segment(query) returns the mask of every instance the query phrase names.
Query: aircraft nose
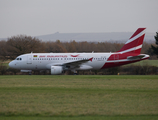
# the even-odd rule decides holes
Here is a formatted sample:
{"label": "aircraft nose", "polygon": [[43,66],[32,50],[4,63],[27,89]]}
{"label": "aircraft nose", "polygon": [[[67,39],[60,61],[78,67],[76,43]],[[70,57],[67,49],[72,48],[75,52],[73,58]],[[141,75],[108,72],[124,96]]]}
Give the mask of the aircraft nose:
{"label": "aircraft nose", "polygon": [[12,65],[12,61],[8,64],[10,65],[8,66],[12,68],[13,64]]}
{"label": "aircraft nose", "polygon": [[10,69],[11,68],[14,68],[15,65],[17,65],[13,62],[15,61],[11,61],[9,64]]}

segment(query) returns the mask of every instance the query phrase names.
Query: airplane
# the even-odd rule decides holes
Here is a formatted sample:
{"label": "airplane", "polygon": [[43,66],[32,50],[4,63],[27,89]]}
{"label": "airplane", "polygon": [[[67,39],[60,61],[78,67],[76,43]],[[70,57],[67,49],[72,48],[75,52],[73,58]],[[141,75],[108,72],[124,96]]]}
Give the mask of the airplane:
{"label": "airplane", "polygon": [[145,54],[140,54],[143,42],[145,35],[145,29],[147,28],[138,28],[125,44],[119,51],[112,53],[93,53],[95,52],[89,53],[34,53],[24,54],[19,56],[14,60],[9,63],[9,66],[12,68],[21,70],[21,72],[27,72],[31,73],[33,69],[34,70],[50,70],[52,75],[62,74],[64,70],[65,71],[70,70],[74,72],[74,73],[78,70],[97,70],[109,68],[123,65],[136,62],[150,58],[149,57],[149,55]]}

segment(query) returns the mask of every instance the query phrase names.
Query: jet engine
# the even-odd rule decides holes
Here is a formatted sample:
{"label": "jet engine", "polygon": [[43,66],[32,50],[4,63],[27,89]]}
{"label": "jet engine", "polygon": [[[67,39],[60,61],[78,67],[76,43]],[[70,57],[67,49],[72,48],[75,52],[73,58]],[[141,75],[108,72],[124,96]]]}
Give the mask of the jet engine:
{"label": "jet engine", "polygon": [[54,75],[61,74],[63,70],[62,66],[51,66],[51,75]]}

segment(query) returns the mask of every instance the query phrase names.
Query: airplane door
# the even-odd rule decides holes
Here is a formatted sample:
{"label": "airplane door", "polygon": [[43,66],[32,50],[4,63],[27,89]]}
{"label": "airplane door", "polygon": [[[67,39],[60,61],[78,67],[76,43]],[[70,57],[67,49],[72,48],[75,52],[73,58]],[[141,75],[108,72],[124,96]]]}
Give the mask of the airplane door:
{"label": "airplane door", "polygon": [[27,58],[27,64],[32,64],[32,55],[28,55]]}

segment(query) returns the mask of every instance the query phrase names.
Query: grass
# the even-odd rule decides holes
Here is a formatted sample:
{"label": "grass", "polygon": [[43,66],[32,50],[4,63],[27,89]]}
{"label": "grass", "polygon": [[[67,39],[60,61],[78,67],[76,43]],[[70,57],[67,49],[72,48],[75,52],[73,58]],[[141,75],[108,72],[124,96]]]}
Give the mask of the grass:
{"label": "grass", "polygon": [[146,65],[153,66],[157,66],[158,68],[158,60],[144,60],[139,62],[128,64],[127,65],[127,66],[132,65],[139,65],[143,66]]}
{"label": "grass", "polygon": [[84,76],[61,76],[55,75],[57,76],[46,75],[48,76],[40,75],[34,75],[30,76],[20,75],[18,76],[0,76],[0,119],[34,119],[32,120],[41,119],[71,119],[87,119],[112,119],[110,120],[119,119],[141,119],[145,120],[150,119],[158,119],[158,76],[155,75],[151,76],[99,76],[95,75],[89,76],[88,75]]}

